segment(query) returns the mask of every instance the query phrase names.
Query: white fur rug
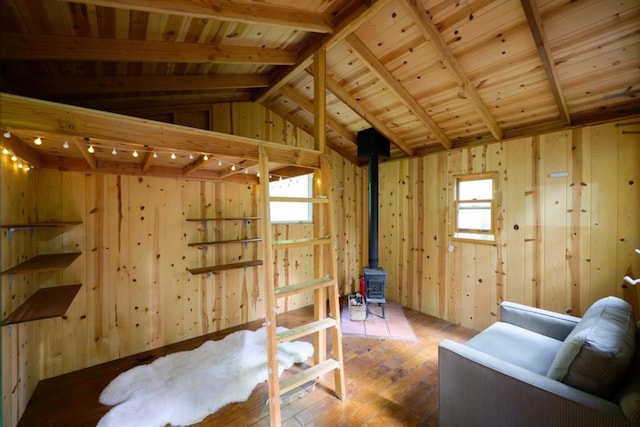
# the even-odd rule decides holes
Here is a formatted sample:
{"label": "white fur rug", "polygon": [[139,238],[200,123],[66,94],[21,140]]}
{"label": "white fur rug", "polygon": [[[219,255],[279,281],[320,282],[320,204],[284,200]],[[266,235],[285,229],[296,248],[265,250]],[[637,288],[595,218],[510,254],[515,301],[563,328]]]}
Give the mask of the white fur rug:
{"label": "white fur rug", "polygon": [[[258,383],[267,380],[266,332],[264,327],[256,331],[243,330],[233,333],[218,341],[208,341],[194,350],[174,353],[160,358],[147,365],[137,366],[117,376],[102,392],[99,400],[103,405],[116,405],[98,422],[98,427],[123,427],[127,426],[144,427],[156,427],[168,425],[183,426],[199,422],[228,403],[246,401]],[[313,346],[308,342],[296,341],[281,344],[278,348],[279,375],[294,364],[303,362],[313,355]]]}

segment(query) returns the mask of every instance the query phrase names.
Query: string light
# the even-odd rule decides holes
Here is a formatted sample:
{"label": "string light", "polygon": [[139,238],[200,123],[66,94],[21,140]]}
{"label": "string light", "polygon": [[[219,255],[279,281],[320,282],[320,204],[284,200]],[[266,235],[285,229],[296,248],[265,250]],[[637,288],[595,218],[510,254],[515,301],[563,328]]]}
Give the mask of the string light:
{"label": "string light", "polygon": [[208,156],[206,153],[203,157],[203,160],[206,161],[210,158]]}
{"label": "string light", "polygon": [[66,149],[70,148],[69,147],[69,145],[68,141],[65,140],[63,144],[63,148]]}
{"label": "string light", "polygon": [[231,170],[234,171],[236,170],[236,168],[235,164],[232,164]]}
{"label": "string light", "polygon": [[260,172],[257,172],[256,176],[259,178],[260,176]]}
{"label": "string light", "polygon": [[117,155],[117,151],[115,147],[114,147],[111,152],[113,156]]}
{"label": "string light", "polygon": [[34,144],[39,146],[40,145],[42,144],[42,140],[39,136],[34,139]]}
{"label": "string light", "polygon": [[95,151],[94,147],[92,146],[94,145],[90,145],[88,149],[88,152],[93,154]]}
{"label": "string light", "polygon": [[23,165],[21,161],[18,161],[17,163],[17,167],[19,168],[23,168]]}
{"label": "string light", "polygon": [[176,159],[176,155],[175,153],[171,153],[171,156],[170,156],[172,160],[175,160]]}
{"label": "string light", "polygon": [[157,152],[153,152],[153,158],[157,158],[156,159],[158,158],[158,153]]}
{"label": "string light", "polygon": [[11,160],[15,162],[16,161],[19,159],[14,155],[16,154],[12,155]]}
{"label": "string light", "polygon": [[194,159],[194,157],[192,153],[189,154],[189,159],[192,160]]}
{"label": "string light", "polygon": [[132,154],[133,157],[137,158],[139,155],[137,151],[135,149]]}
{"label": "string light", "polygon": [[11,133],[10,131],[6,131],[3,135],[4,137],[8,139],[11,138]]}
{"label": "string light", "polygon": [[24,167],[25,172],[26,171],[29,171],[31,168],[27,163]]}
{"label": "string light", "polygon": [[3,147],[2,152],[2,154],[7,155],[11,154],[10,153],[10,151],[5,147]]}
{"label": "string light", "polygon": [[221,167],[222,165],[222,160],[219,160],[218,162],[218,166]]}
{"label": "string light", "polygon": [[244,169],[244,173],[247,174],[248,174],[248,169]]}

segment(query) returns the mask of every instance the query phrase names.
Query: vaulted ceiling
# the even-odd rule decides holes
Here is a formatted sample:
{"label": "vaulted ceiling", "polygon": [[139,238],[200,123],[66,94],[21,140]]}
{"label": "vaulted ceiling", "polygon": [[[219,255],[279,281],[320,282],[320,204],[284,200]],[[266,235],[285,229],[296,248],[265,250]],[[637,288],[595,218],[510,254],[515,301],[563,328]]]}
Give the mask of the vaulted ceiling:
{"label": "vaulted ceiling", "polygon": [[44,0],[1,0],[1,80],[3,92],[107,111],[136,115],[159,109],[235,101],[255,101],[312,134],[314,118],[314,87],[313,56],[318,49],[326,50],[327,144],[352,162],[357,162],[356,132],[373,126],[392,142],[391,158],[417,156],[436,151],[636,116],[640,114],[640,5],[637,0],[279,0],[254,1],[214,0],[87,0],[79,2]]}

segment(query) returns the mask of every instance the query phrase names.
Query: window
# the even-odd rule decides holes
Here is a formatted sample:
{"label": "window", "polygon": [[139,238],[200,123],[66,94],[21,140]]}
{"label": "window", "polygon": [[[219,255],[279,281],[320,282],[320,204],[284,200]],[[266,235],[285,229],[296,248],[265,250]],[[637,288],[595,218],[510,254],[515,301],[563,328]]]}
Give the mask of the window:
{"label": "window", "polygon": [[[312,203],[290,202],[270,202],[271,223],[287,223],[312,222]],[[309,174],[270,182],[270,196],[275,197],[287,197],[312,198],[312,189],[313,175]]]}
{"label": "window", "polygon": [[454,177],[455,181],[454,196],[454,230],[453,237],[457,239],[470,240],[485,242],[495,242],[495,234],[496,206],[495,200],[496,188],[496,173],[489,173],[458,176]]}

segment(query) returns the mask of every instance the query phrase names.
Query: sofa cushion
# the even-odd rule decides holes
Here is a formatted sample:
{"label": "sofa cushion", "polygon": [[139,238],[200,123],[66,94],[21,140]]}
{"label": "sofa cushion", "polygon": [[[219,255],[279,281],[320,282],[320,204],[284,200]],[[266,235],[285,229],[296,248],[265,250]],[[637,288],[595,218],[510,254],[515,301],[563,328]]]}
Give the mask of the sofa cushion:
{"label": "sofa cushion", "polygon": [[627,371],[632,357],[635,351],[635,341],[636,325],[631,305],[621,299],[614,297],[608,297],[596,301],[587,311],[582,319],[565,340],[552,363],[547,376],[584,391],[593,394],[606,398],[610,397]]}
{"label": "sofa cushion", "polygon": [[544,376],[548,371],[558,350],[562,345],[562,341],[551,338],[505,322],[497,322],[492,325],[465,343],[465,345],[490,355],[498,359],[518,366]]}
{"label": "sofa cushion", "polygon": [[640,337],[640,322],[636,322],[636,351],[631,361],[629,370],[623,381],[620,391],[617,397],[621,410],[629,420],[636,424],[640,424]]}

